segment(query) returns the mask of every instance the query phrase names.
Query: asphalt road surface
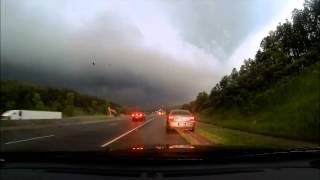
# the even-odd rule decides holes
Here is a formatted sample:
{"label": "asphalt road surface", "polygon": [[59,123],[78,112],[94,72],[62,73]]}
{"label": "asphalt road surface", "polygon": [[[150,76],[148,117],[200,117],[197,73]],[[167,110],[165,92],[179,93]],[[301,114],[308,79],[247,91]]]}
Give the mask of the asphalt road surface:
{"label": "asphalt road surface", "polygon": [[3,151],[92,151],[103,150],[107,148],[114,149],[121,149],[135,146],[177,144],[189,144],[176,132],[166,133],[165,120],[158,116],[147,116],[145,121],[141,122],[132,122],[129,117],[124,117],[118,120],[97,122],[88,124],[78,124],[63,126],[29,129],[20,129],[0,132],[1,138],[1,142],[0,150]]}

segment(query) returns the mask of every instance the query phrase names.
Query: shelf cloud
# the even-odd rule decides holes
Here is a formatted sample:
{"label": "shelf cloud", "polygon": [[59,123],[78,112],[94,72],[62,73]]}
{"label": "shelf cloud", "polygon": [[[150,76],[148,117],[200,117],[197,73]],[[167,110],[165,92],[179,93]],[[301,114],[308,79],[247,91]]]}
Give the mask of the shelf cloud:
{"label": "shelf cloud", "polygon": [[304,2],[287,0],[277,1],[262,0],[228,1],[215,1],[211,0],[193,1],[91,1],[65,0],[67,1],[5,0],[1,2],[1,79],[13,79],[32,82],[46,85],[71,88],[81,92],[102,97],[130,106],[153,107],[157,106],[178,104],[192,100],[199,91],[210,91],[223,75],[231,70],[232,66],[236,66],[259,48],[254,46],[246,53],[241,53],[237,62],[235,55],[250,36],[261,38],[261,31],[265,31],[265,27],[274,28],[266,25],[283,16],[283,12],[288,10],[288,3],[291,9]]}

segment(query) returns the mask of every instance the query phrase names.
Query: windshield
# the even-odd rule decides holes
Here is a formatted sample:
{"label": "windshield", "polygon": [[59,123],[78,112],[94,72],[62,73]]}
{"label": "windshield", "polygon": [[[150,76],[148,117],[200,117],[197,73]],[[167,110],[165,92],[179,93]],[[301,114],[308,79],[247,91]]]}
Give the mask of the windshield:
{"label": "windshield", "polygon": [[183,152],[191,150],[196,152],[200,147],[221,148],[235,150],[243,148],[252,149],[279,149],[284,150],[318,148],[320,139],[320,75],[320,39],[319,0],[273,0],[248,0],[244,1],[222,0],[183,1],[177,0],[126,1],[106,0],[78,1],[1,0],[1,63],[0,152],[64,152],[113,151],[124,150],[144,152],[151,149],[157,151],[177,149]]}

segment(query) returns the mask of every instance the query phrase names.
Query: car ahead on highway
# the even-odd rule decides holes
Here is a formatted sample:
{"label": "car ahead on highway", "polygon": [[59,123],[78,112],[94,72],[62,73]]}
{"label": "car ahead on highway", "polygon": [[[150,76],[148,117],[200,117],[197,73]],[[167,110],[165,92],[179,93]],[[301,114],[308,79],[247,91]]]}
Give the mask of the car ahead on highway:
{"label": "car ahead on highway", "polygon": [[132,111],[131,116],[132,121],[144,121],[145,120],[145,116],[143,112],[133,112]]}
{"label": "car ahead on highway", "polygon": [[167,118],[166,128],[168,132],[174,128],[178,128],[185,129],[189,130],[194,131],[195,129],[196,120],[194,115],[191,112],[187,110],[178,109],[176,110],[171,110],[168,115]]}

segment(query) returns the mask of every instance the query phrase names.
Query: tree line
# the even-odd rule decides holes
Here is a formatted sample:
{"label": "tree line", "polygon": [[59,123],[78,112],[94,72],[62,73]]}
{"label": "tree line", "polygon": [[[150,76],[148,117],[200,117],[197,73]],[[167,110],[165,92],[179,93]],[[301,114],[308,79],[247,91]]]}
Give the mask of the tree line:
{"label": "tree line", "polygon": [[124,109],[119,105],[110,101],[107,101],[97,97],[78,93],[78,92],[72,90],[55,88],[52,87],[42,86],[10,80],[5,81],[1,81],[1,90],[0,88],[1,95],[0,100],[1,104],[0,111],[2,113],[7,110],[15,109],[34,110],[62,111],[64,115],[69,116],[80,114],[84,115],[87,114],[106,114],[106,110],[109,105],[114,109],[123,114]]}
{"label": "tree line", "polygon": [[207,108],[220,109],[234,108],[239,109],[244,113],[248,113],[256,111],[262,106],[261,102],[257,97],[257,93],[262,92],[281,79],[287,78],[302,71],[307,67],[320,60],[320,0],[306,0],[302,10],[295,9],[292,13],[292,21],[287,20],[283,23],[279,23],[275,31],[270,31],[268,36],[261,41],[260,48],[253,59],[245,59],[243,64],[239,69],[233,68],[231,73],[222,77],[222,78],[214,87],[208,95],[206,92],[199,93],[195,101],[183,105],[182,107],[194,111],[200,111]]}

